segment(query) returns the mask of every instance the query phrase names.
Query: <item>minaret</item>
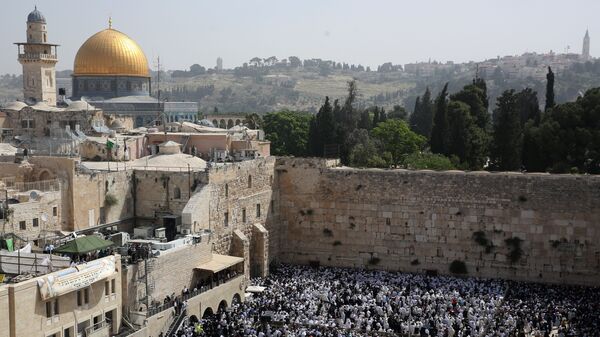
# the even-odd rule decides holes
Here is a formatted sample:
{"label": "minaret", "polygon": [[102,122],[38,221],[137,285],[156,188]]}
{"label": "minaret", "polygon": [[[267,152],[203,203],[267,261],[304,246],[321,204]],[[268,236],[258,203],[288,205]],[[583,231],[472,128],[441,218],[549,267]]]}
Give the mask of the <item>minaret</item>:
{"label": "minaret", "polygon": [[590,39],[589,34],[587,29],[583,40],[582,57],[583,60],[589,60],[590,58]]}
{"label": "minaret", "polygon": [[58,61],[57,54],[57,45],[48,43],[46,25],[46,21],[42,13],[38,11],[37,7],[28,15],[27,22],[27,43],[15,43],[18,47],[18,60],[21,64],[23,68],[23,91],[25,100],[32,100],[38,102],[44,102],[51,106],[55,106],[57,102],[55,71],[55,66]]}

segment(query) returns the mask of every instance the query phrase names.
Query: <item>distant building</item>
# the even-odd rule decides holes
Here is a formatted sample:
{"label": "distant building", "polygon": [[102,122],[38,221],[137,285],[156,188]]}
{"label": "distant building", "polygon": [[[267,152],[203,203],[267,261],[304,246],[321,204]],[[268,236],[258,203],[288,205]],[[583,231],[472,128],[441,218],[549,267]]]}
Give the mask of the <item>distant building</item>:
{"label": "distant building", "polygon": [[220,57],[218,57],[216,63],[216,70],[220,72],[221,71],[223,70],[223,59]]}
{"label": "distant building", "polygon": [[588,30],[586,30],[586,33],[583,40],[582,57],[583,60],[590,60],[590,39]]}

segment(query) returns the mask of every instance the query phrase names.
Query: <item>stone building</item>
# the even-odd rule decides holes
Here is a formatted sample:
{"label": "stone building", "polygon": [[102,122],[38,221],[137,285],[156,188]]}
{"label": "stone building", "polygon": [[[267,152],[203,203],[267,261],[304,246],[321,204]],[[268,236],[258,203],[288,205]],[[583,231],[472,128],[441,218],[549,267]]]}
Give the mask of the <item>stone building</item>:
{"label": "stone building", "polygon": [[21,64],[23,68],[23,87],[24,99],[33,104],[37,102],[44,102],[51,106],[57,105],[57,93],[55,71],[55,66],[58,61],[57,52],[57,45],[48,42],[47,21],[40,11],[36,8],[28,15],[27,22],[27,42],[14,43],[18,46],[18,60]]}
{"label": "stone building", "polygon": [[0,336],[7,337],[36,336],[50,337],[105,336],[117,334],[121,325],[122,309],[121,278],[121,260],[118,254],[62,270],[15,283],[0,286]]}

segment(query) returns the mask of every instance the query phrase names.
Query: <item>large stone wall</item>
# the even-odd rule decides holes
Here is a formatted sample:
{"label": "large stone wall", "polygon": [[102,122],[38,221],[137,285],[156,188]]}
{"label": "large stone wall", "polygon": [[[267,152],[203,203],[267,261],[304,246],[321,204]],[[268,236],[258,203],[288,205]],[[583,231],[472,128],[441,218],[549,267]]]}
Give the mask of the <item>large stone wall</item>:
{"label": "large stone wall", "polygon": [[[447,172],[334,168],[321,160],[280,158],[276,167],[280,201],[281,261],[306,264],[316,260],[322,265],[378,268],[416,272],[435,270],[440,273],[448,273],[450,263],[455,260],[464,261],[470,275],[524,280],[586,284],[600,284],[600,177],[593,176],[474,172],[468,173],[455,171]],[[507,257],[516,249],[505,241],[512,238],[521,238],[522,255],[513,262]],[[480,235],[480,244],[473,239],[475,235]],[[487,240],[490,247],[481,246]]]}
{"label": "large stone wall", "polygon": [[[268,238],[268,249],[250,249],[251,260],[258,261],[272,260],[278,253],[279,239],[279,213],[277,193],[275,186],[274,168],[275,162],[275,157],[270,157],[236,163],[212,169],[209,174],[209,186],[211,190],[209,224],[210,229],[214,231],[216,239],[215,251],[221,254],[233,254],[231,244],[234,231],[239,230],[253,243],[253,224],[262,224],[269,233]],[[252,270],[262,268],[258,262],[250,266]],[[260,215],[257,214],[258,205],[260,205]],[[227,225],[225,219],[225,213],[227,213]],[[256,247],[256,242],[250,246]],[[262,256],[252,256],[258,253]],[[245,209],[245,222],[243,216]],[[255,275],[259,271],[253,271]]]}

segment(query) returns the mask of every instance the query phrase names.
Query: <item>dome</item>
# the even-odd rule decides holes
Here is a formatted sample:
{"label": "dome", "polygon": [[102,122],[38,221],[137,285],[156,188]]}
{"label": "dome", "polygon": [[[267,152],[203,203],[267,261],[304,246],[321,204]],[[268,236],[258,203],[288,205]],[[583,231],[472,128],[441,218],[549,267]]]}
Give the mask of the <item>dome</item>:
{"label": "dome", "polygon": [[149,77],[148,62],[145,55],[137,43],[122,32],[109,28],[97,33],[84,42],[78,51],[75,58],[73,76],[122,76]]}
{"label": "dome", "polygon": [[66,111],[80,111],[95,110],[96,108],[90,104],[84,101],[78,100],[71,102],[66,109]]}
{"label": "dome", "polygon": [[27,22],[34,23],[46,23],[46,19],[45,18],[41,12],[37,10],[37,7],[35,7],[34,11],[33,11],[28,15]]}
{"label": "dome", "polygon": [[9,102],[4,108],[6,110],[10,110],[19,111],[25,107],[29,106],[28,105],[20,101]]}

